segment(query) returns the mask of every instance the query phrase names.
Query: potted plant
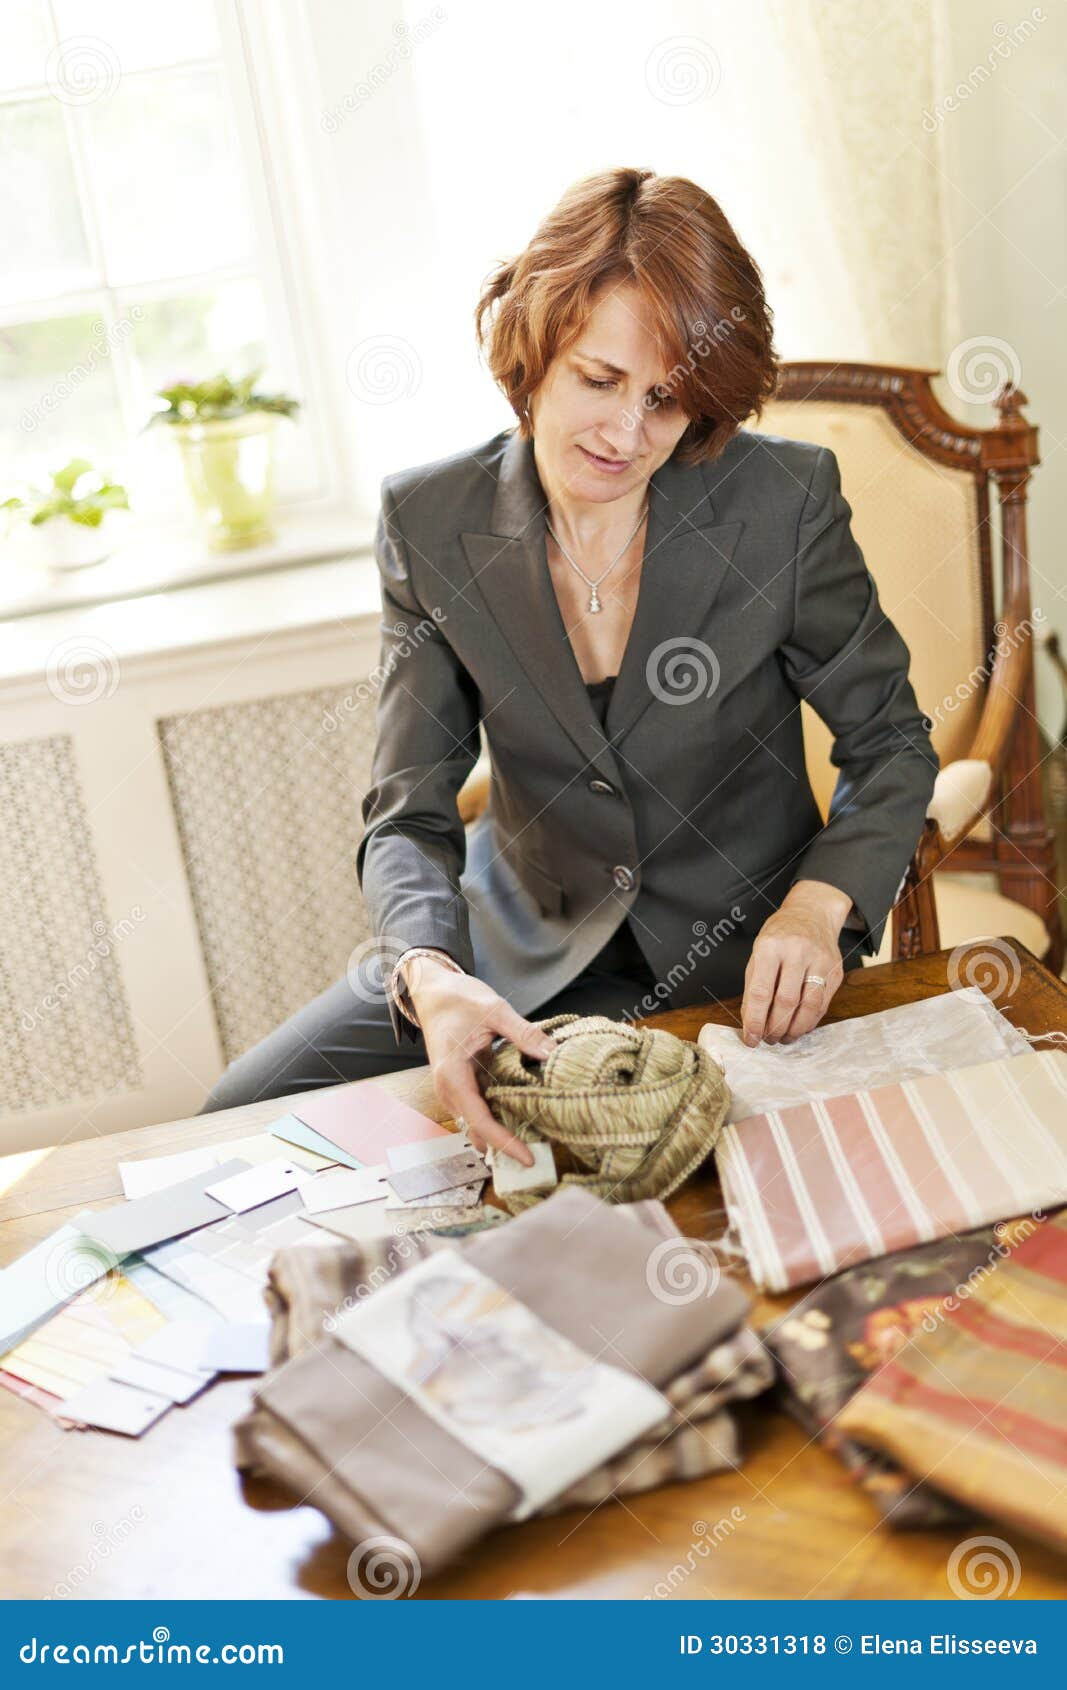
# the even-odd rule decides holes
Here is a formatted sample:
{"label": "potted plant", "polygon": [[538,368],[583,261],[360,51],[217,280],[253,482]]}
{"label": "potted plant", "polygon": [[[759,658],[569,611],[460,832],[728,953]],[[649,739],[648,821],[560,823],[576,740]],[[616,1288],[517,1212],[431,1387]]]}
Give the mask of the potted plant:
{"label": "potted plant", "polygon": [[130,510],[126,488],[110,480],[83,458],[74,458],[52,474],[48,488],[29,488],[25,497],[13,496],[0,503],[22,526],[22,554],[30,561],[54,569],[76,569],[100,563],[109,556],[115,545],[116,512]]}
{"label": "potted plant", "polygon": [[294,417],[299,402],[287,396],[257,392],[258,371],[235,381],[223,373],[199,382],[179,382],[160,390],[156,396],[162,403],[148,425],[163,423],[173,430],[180,446],[187,482],[210,547],[220,551],[260,544],[272,535],[273,497],[273,432],[277,416]]}

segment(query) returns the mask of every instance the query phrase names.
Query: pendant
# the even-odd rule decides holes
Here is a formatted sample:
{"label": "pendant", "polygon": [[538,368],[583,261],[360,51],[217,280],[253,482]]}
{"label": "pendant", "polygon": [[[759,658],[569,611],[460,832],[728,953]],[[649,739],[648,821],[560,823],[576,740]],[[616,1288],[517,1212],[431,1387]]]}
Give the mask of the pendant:
{"label": "pendant", "polygon": [[590,613],[599,613],[602,607],[594,587],[590,600],[588,608]]}

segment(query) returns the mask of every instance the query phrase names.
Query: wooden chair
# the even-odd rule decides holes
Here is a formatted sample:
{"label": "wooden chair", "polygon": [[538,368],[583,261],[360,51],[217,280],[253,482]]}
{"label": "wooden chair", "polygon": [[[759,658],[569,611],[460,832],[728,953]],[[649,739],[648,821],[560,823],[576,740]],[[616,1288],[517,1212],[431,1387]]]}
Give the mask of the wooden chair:
{"label": "wooden chair", "polygon": [[[852,516],[852,527],[879,590],[880,602],[908,643],[915,695],[934,723],[932,737],[942,764],[925,824],[876,959],[905,958],[987,936],[1015,936],[1059,974],[1065,946],[1056,901],[1054,836],[1044,813],[1038,728],[1034,713],[1031,600],[1026,535],[1026,499],[1031,470],[1038,464],[1037,431],[1021,414],[1026,395],[1008,386],[995,401],[1000,421],[986,431],[961,424],[944,410],[930,386],[935,371],[889,366],[806,362],[782,365],[779,389],[754,431],[821,443],[835,450]],[[812,709],[802,703],[808,776],[825,820],[837,773],[830,760],[832,735]],[[490,774],[484,754],[459,793],[459,810],[468,826],[486,807]],[[1000,557],[994,583],[994,546]]]}
{"label": "wooden chair", "polygon": [[[902,633],[911,654],[911,677],[919,702],[933,721],[932,738],[942,763],[925,824],[877,960],[920,954],[1001,933],[1020,939],[1058,974],[1063,967],[1064,945],[1055,886],[1055,840],[1044,809],[1038,725],[1034,714],[1033,629],[1026,531],[1027,488],[1039,460],[1037,431],[1022,415],[1027,396],[1009,385],[994,400],[1000,420],[987,430],[969,427],[946,413],[930,386],[936,371],[877,365],[806,362],[783,365],[777,394],[756,426],[758,432],[818,442],[835,450],[855,534],[877,584],[882,607]],[[837,772],[829,761],[831,734],[805,703],[805,740],[809,777],[825,818]]]}

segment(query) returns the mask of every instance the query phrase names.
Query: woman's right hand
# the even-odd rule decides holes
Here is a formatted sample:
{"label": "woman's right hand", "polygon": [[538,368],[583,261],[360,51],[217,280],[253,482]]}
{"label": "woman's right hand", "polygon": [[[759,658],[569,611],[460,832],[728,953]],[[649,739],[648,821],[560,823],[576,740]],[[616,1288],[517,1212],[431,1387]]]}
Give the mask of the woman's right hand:
{"label": "woman's right hand", "polygon": [[512,1156],[523,1165],[532,1165],[533,1157],[529,1147],[495,1120],[483,1097],[477,1080],[495,1037],[503,1035],[522,1052],[539,1060],[550,1056],[557,1047],[553,1038],[517,1013],[496,991],[472,975],[457,973],[430,957],[417,957],[404,971],[409,995],[421,1027],[438,1100],[453,1119],[463,1118],[469,1140],[479,1152],[491,1145]]}

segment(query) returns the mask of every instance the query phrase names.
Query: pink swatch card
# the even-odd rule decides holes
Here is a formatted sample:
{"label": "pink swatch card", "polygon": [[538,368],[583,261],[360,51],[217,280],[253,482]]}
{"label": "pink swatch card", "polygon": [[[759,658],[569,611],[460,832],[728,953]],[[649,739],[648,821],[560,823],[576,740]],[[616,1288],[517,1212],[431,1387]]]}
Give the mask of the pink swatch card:
{"label": "pink swatch card", "polygon": [[383,1087],[367,1081],[352,1086],[328,1088],[301,1096],[292,1112],[310,1128],[365,1164],[384,1162],[386,1147],[449,1136],[448,1130],[400,1100]]}

